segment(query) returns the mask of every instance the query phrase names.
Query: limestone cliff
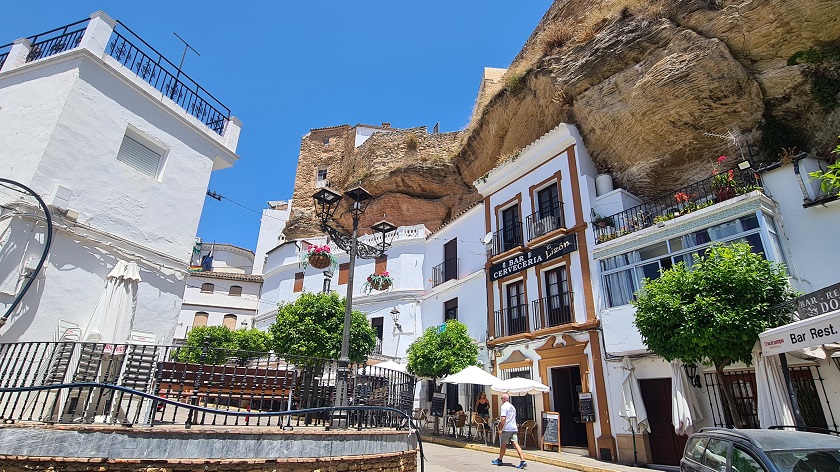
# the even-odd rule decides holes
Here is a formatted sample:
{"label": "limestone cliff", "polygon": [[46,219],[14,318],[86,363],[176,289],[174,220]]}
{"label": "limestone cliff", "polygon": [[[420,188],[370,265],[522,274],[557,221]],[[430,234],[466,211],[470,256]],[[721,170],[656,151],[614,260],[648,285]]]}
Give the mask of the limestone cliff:
{"label": "limestone cliff", "polygon": [[[478,99],[472,121],[464,132],[434,135],[414,131],[416,142],[405,138],[410,130],[375,135],[359,149],[347,152],[340,172],[342,184],[360,180],[372,193],[384,196],[375,205],[371,219],[379,220],[384,212],[395,224],[425,223],[431,230],[479,199],[471,182],[563,121],[578,125],[588,150],[600,170],[612,172],[618,184],[642,196],[651,196],[709,176],[712,160],[722,154],[750,157],[755,162],[777,161],[779,150],[794,147],[819,155],[833,147],[840,130],[840,0],[556,0],[501,80],[496,93]],[[709,134],[731,135],[730,141]],[[293,225],[290,237],[300,234]]]}

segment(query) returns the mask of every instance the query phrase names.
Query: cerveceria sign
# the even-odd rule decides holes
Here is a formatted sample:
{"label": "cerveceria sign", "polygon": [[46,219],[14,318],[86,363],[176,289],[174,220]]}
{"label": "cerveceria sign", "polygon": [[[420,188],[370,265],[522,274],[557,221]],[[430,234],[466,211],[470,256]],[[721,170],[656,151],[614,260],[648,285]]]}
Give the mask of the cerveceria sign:
{"label": "cerveceria sign", "polygon": [[489,275],[490,281],[494,281],[521,271],[533,266],[573,252],[577,250],[576,234],[571,234],[529,250],[524,254],[518,255],[507,259],[492,265],[489,270]]}

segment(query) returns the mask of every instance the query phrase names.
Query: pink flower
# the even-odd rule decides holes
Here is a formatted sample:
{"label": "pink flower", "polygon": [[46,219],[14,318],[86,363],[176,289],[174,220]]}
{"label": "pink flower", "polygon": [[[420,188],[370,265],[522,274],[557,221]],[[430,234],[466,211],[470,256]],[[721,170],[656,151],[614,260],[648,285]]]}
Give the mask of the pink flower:
{"label": "pink flower", "polygon": [[727,159],[727,156],[723,155],[721,155],[717,160],[718,163],[721,164]]}

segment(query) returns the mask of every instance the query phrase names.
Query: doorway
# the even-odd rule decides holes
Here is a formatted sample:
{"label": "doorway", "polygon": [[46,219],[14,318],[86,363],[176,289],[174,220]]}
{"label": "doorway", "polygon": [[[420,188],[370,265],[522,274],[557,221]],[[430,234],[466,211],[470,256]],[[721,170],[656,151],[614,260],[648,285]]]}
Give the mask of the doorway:
{"label": "doorway", "polygon": [[559,413],[560,446],[588,448],[586,423],[581,421],[579,406],[579,395],[582,391],[582,385],[579,366],[551,368],[552,391],[554,410]]}
{"label": "doorway", "polygon": [[[688,435],[676,435],[672,419],[671,378],[658,378],[656,379],[639,379],[639,385],[650,427],[649,439],[650,447],[650,462],[656,464],[678,466],[688,438]],[[637,436],[637,442],[641,439]]]}

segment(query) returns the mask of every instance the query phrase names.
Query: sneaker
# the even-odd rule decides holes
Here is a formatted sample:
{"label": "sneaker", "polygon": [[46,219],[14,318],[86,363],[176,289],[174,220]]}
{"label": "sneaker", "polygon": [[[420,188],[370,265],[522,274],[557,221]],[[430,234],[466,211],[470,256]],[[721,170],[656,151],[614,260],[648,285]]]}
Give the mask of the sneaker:
{"label": "sneaker", "polygon": [[521,461],[519,465],[516,467],[519,469],[524,469],[528,466],[527,465],[526,461]]}
{"label": "sneaker", "polygon": [[503,461],[500,459],[496,459],[490,462],[494,465],[500,466],[503,465]]}

